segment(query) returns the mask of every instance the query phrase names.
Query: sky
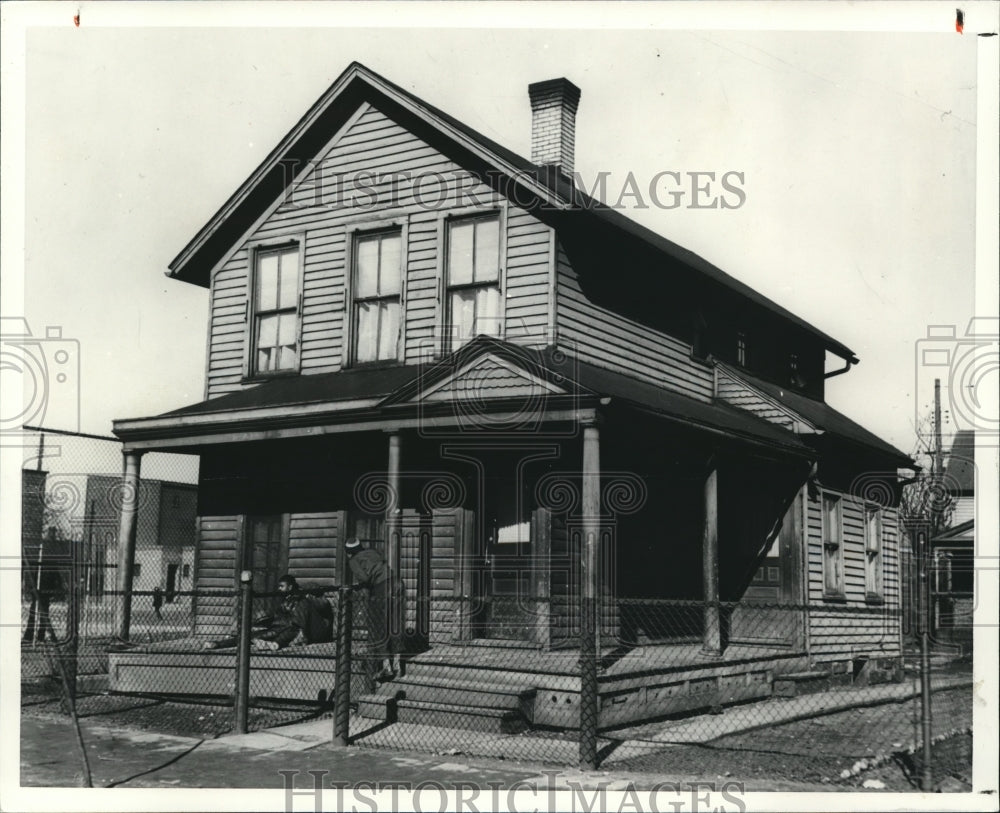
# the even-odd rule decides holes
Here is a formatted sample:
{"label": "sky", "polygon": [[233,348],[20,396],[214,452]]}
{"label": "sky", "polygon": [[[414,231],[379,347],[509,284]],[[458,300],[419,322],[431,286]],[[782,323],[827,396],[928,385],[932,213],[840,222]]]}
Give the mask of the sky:
{"label": "sky", "polygon": [[916,350],[929,325],[956,325],[960,336],[974,311],[977,37],[956,35],[951,18],[942,20],[940,33],[524,28],[424,28],[417,39],[411,29],[380,27],[270,27],[190,26],[91,26],[86,5],[79,28],[67,20],[27,30],[25,42],[25,145],[24,314],[35,337],[55,325],[79,360],[79,377],[51,387],[47,424],[107,435],[113,419],[156,414],[203,399],[208,291],[165,277],[166,266],[345,67],[355,59],[520,154],[530,155],[527,85],[563,75],[583,90],[577,121],[576,166],[587,185],[606,171],[609,203],[615,203],[630,173],[644,190],[657,172],[742,172],[745,203],[734,210],[681,207],[668,210],[627,196],[624,213],[707,259],[850,347],[862,360],[850,373],[827,381],[827,401],[906,452],[915,448],[914,415],[930,410],[930,386],[915,375]]}

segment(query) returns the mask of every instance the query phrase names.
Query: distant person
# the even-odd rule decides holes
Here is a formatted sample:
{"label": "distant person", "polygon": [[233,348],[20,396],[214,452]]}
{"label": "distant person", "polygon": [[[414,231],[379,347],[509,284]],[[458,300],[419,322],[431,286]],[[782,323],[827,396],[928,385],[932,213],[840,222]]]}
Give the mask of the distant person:
{"label": "distant person", "polygon": [[163,591],[157,584],[153,589],[152,594],[152,604],[155,614],[158,619],[163,620],[161,610],[164,598]]}
{"label": "distant person", "polygon": [[374,676],[377,681],[389,681],[396,677],[400,669],[400,636],[402,624],[401,612],[403,603],[402,582],[394,578],[390,568],[383,555],[373,548],[363,548],[359,539],[351,538],[345,544],[349,567],[355,583],[367,590],[368,630],[372,653],[381,663],[381,670]]}

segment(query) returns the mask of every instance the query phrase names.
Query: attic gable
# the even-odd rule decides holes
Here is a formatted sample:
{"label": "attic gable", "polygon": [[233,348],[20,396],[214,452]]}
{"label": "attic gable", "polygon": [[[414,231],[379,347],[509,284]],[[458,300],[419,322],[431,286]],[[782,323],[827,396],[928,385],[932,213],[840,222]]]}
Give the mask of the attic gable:
{"label": "attic gable", "polygon": [[370,104],[410,129],[434,136],[438,146],[449,148],[459,162],[471,168],[497,171],[523,185],[531,195],[558,209],[566,205],[553,190],[533,178],[534,165],[510,151],[476,134],[464,125],[356,62],[348,67],[169,265],[168,276],[208,288],[210,271],[236,246],[261,215],[284,197],[289,186],[296,178],[295,167],[309,167],[329,147],[331,139],[356,115],[362,103]]}

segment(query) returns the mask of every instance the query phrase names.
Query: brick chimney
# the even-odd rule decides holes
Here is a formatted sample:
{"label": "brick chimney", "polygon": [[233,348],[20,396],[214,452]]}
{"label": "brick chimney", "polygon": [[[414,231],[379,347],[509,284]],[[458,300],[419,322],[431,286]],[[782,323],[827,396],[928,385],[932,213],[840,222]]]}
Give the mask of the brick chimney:
{"label": "brick chimney", "polygon": [[572,177],[574,166],[575,118],[581,93],[580,89],[567,79],[559,78],[530,84],[528,89],[532,112],[531,161],[536,164],[556,168],[568,177]]}

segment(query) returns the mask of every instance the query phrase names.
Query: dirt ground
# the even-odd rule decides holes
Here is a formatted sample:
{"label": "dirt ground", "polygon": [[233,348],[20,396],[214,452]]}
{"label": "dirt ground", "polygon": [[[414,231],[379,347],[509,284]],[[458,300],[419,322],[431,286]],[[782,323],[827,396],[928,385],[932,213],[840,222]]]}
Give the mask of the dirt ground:
{"label": "dirt ground", "polygon": [[[861,788],[865,780],[876,780],[892,791],[914,791],[920,764],[910,749],[920,742],[920,709],[918,697],[907,701],[855,709],[723,737],[704,744],[671,747],[616,763],[617,767],[653,772],[704,773],[711,776],[772,777]],[[969,782],[971,766],[972,689],[954,689],[933,693],[933,735],[943,739],[935,745],[934,782],[938,783],[951,779],[955,789]]]}

